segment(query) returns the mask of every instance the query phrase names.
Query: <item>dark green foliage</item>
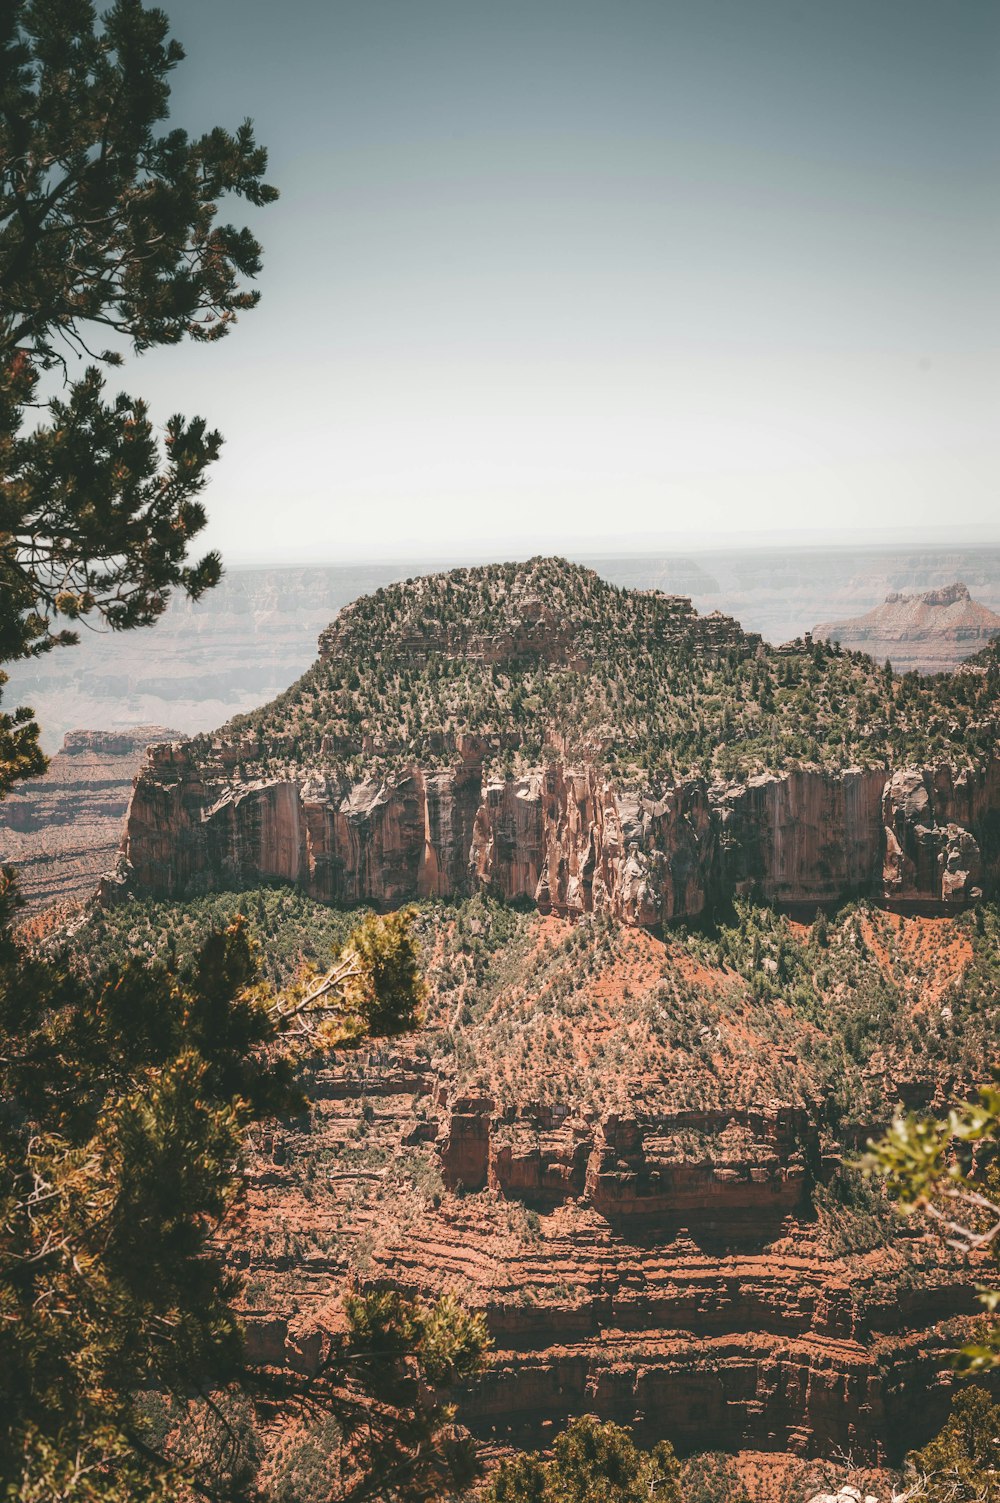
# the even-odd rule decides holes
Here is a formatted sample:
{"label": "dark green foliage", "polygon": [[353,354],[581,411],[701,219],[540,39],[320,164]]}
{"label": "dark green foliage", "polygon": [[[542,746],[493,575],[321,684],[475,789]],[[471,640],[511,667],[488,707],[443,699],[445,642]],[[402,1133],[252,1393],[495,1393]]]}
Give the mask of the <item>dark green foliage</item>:
{"label": "dark green foliage", "polygon": [[553,1496],[548,1487],[550,1465],[541,1454],[515,1456],[512,1460],[502,1462],[496,1475],[480,1496],[484,1503],[548,1503]]}
{"label": "dark green foliage", "polygon": [[448,1390],[474,1376],[483,1367],[491,1344],[483,1317],[469,1313],[449,1294],[429,1303],[400,1295],[397,1291],[351,1294],[345,1302],[348,1327],[317,1372],[306,1375],[285,1374],[265,1386],[269,1401],[262,1415],[238,1388],[215,1391],[210,1406],[150,1392],[140,1398],[142,1436],[158,1451],[176,1456],[202,1489],[249,1503],[308,1503],[335,1497],[339,1503],[360,1503],[369,1497],[418,1503],[433,1497],[452,1496],[476,1474],[475,1454],[467,1436],[454,1425],[452,1409],[443,1402]]}
{"label": "dark green foliage", "polygon": [[905,1482],[911,1490],[905,1495],[915,1503],[1000,1503],[1000,1405],[993,1403],[986,1392],[968,1387],[956,1396],[949,1419],[936,1437],[923,1448],[910,1454],[905,1468]]}
{"label": "dark green foliage", "polygon": [[[48,764],[39,744],[39,728],[29,707],[19,707],[11,713],[0,711],[0,798],[18,782],[43,773]],[[0,696],[9,676],[0,669]]]}
{"label": "dark green foliage", "polygon": [[[924,761],[940,754],[962,763],[989,753],[996,735],[1000,656],[994,649],[972,668],[933,678],[890,679],[870,658],[816,642],[772,649],[725,617],[701,617],[681,598],[615,588],[585,568],[554,558],[462,570],[382,588],[349,607],[323,637],[321,660],[272,704],[230,723],[225,733],[239,745],[245,770],[270,773],[306,765],[357,778],[408,765],[450,765],[457,760],[461,737],[477,738],[492,770],[508,775],[559,756],[596,760],[614,775],[656,787],[691,772],[729,776],[770,768]],[[196,738],[195,746],[211,764],[211,744]]]}
{"label": "dark green foliage", "polygon": [[856,1170],[848,1166],[840,1166],[827,1183],[816,1184],[813,1193],[813,1203],[824,1245],[835,1255],[844,1256],[886,1246],[893,1238],[896,1228],[891,1204],[880,1187],[873,1185]]}
{"label": "dark green foliage", "polygon": [[217,128],[192,141],[182,128],[156,133],[169,112],[169,74],[185,56],[163,12],[134,0],[115,0],[99,22],[89,0],[15,0],[5,6],[0,39],[3,49],[4,116],[0,136],[0,264],[4,294],[4,342],[48,363],[58,361],[63,329],[81,347],[80,326],[93,323],[125,335],[141,350],[186,338],[217,339],[239,312],[255,305],[259,294],[241,289],[241,279],[260,270],[260,248],[248,231],[217,223],[218,199],[231,191],[258,205],[273,201],[277,193],[262,181],[267,159],[245,124],[234,135]]}
{"label": "dark green foliage", "polygon": [[80,1456],[90,1468],[104,1460],[94,1499],[155,1496],[160,1468],[146,1469],[131,1444],[137,1431],[133,1395],[146,1387],[185,1392],[207,1375],[224,1379],[240,1366],[240,1332],[229,1305],[230,1283],[205,1239],[231,1202],[245,1125],[254,1117],[299,1103],[288,1056],[273,1052],[278,1026],[271,1006],[250,988],[254,964],[245,930],[239,923],[209,936],[187,981],[165,965],[144,971],[136,964],[92,988],[60,968],[24,955],[6,938],[0,956],[0,1035],[7,1043],[0,1070],[0,1314],[0,1409],[6,1419],[0,1443],[0,1478],[10,1485],[23,1476],[28,1496],[42,1496],[67,1457]]}
{"label": "dark green foliage", "polygon": [[[349,1295],[346,1306],[351,1332],[349,1349],[355,1357],[375,1357],[418,1358],[428,1381],[439,1387],[446,1387],[468,1379],[477,1372],[491,1343],[483,1315],[467,1312],[452,1295],[444,1294],[431,1306],[405,1297],[395,1290]],[[373,1383],[384,1370],[380,1368],[378,1374],[373,1370]]]}
{"label": "dark green foliage", "polygon": [[[304,1105],[295,1070],[299,1053],[313,1037],[301,999],[279,999],[256,983],[255,951],[242,918],[209,933],[183,970],[175,957],[146,963],[136,958],[98,978],[85,978],[60,963],[24,953],[9,936],[9,889],[0,890],[0,1094],[0,1409],[0,1487],[23,1499],[76,1498],[68,1481],[77,1462],[87,1470],[87,1503],[188,1496],[187,1474],[213,1446],[213,1425],[199,1407],[182,1424],[181,1444],[159,1451],[151,1441],[149,1396],[172,1396],[174,1411],[205,1390],[244,1380],[241,1329],[231,1303],[235,1287],[211,1238],[239,1189],[239,1170],[247,1124]],[[417,1008],[422,988],[409,921],[369,920],[344,950],[368,1020],[386,1017],[396,1031]],[[456,1309],[428,1312],[421,1328],[430,1370],[443,1379],[466,1372],[474,1361],[474,1320]],[[252,1462],[252,1436],[225,1464],[246,1469]],[[423,1416],[428,1435],[437,1434],[438,1417]],[[352,1019],[359,1004],[342,999]]]}
{"label": "dark green foliage", "polygon": [[197,1497],[197,1488],[187,1489],[186,1478],[196,1478],[203,1495],[235,1500],[250,1499],[265,1452],[253,1400],[235,1384],[212,1392],[210,1404],[202,1396],[180,1397],[153,1391],[139,1396],[136,1408],[137,1436],[150,1450],[161,1455],[172,1454],[178,1459],[174,1477],[164,1479],[168,1498],[178,1496],[186,1503],[188,1496]]}
{"label": "dark green foliage", "polygon": [[362,1034],[388,1037],[413,1028],[419,1020],[419,1006],[427,992],[419,969],[413,937],[414,908],[410,907],[384,917],[371,914],[362,919],[353,930],[345,953],[357,959],[358,971],[344,987],[345,1004],[357,1017]]}
{"label": "dark green foliage", "polygon": [[116,908],[93,910],[69,940],[74,967],[92,976],[112,965],[124,966],[131,957],[148,960],[175,957],[182,969],[192,962],[208,929],[225,925],[233,913],[243,913],[248,933],[257,946],[262,975],[274,985],[283,986],[290,982],[303,961],[316,965],[342,948],[352,930],[369,910],[339,911],[311,900],[294,887],[278,886],[239,892],[222,892],[176,904],[154,900],[132,900]]}
{"label": "dark green foliage", "polygon": [[[123,394],[107,400],[98,366],[70,381],[70,367],[80,356],[118,365],[121,353],[91,346],[109,335],[139,351],[185,339],[216,340],[260,296],[243,285],[260,269],[260,247],[248,230],[217,222],[220,201],[232,193],[260,206],[277,196],[263,180],[267,159],[246,122],[233,134],[217,128],[192,141],[181,128],[157,133],[168,112],[170,72],[184,56],[164,13],[134,0],[116,0],[100,21],[88,0],[9,0],[0,13],[0,526],[0,663],[77,640],[68,623],[90,616],[117,630],[152,623],[176,586],[196,599],[222,572],[217,554],[189,565],[188,548],[207,520],[199,496],[222,441],[201,419],[170,418],[162,454],[142,401]],[[15,781],[40,769],[29,718],[0,718],[0,795]],[[40,402],[39,373],[56,368],[67,381],[66,395],[48,400],[48,421],[25,425],[26,413]]]}
{"label": "dark green foliage", "polygon": [[668,1442],[660,1442],[650,1453],[638,1449],[628,1429],[587,1416],[574,1420],[555,1442],[551,1459],[538,1452],[503,1463],[482,1494],[483,1503],[682,1503],[681,1466]]}
{"label": "dark green foliage", "polygon": [[356,1479],[337,1490],[342,1503],[360,1503],[364,1499],[428,1499],[454,1495],[476,1475],[475,1451],[468,1437],[453,1424],[453,1410],[442,1405],[440,1396],[481,1369],[491,1344],[483,1316],[467,1312],[452,1295],[442,1295],[432,1304],[400,1295],[397,1290],[349,1295],[346,1305],[350,1333],[342,1353],[335,1359],[330,1400],[351,1450]]}

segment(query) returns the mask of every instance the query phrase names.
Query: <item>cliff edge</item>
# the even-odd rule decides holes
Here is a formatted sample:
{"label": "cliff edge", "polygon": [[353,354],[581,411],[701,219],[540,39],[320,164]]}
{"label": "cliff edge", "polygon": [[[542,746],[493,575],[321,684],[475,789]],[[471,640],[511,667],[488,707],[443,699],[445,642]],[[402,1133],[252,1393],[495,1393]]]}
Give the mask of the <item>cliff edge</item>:
{"label": "cliff edge", "polygon": [[321,901],[394,906],[413,897],[463,895],[480,887],[561,915],[605,909],[625,922],[650,927],[699,914],[742,893],[807,910],[862,895],[916,911],[962,908],[995,882],[1000,780],[996,741],[1000,661],[994,648],[961,672],[927,681],[895,680],[869,658],[811,638],[774,649],[724,615],[699,616],[685,598],[614,588],[578,565],[540,558],[525,564],[458,570],[387,587],[346,607],[321,637],[319,662],[274,702],[207,737],[153,747],[132,795],[119,873],[104,883],[105,896],[129,889],[171,898],[276,879],[293,882]]}

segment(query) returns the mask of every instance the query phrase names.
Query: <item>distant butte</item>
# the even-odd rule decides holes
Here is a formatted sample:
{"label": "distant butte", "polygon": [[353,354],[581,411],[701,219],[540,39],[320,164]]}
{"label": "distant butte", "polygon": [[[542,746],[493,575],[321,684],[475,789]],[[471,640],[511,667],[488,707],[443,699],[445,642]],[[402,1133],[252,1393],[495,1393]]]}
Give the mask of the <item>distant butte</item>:
{"label": "distant butte", "polygon": [[890,593],[882,605],[861,616],[815,626],[814,638],[839,641],[845,649],[864,651],[880,661],[890,660],[894,669],[901,672],[913,670],[926,673],[949,670],[982,649],[1000,633],[1000,616],[972,598],[966,584],[959,582],[923,593]]}

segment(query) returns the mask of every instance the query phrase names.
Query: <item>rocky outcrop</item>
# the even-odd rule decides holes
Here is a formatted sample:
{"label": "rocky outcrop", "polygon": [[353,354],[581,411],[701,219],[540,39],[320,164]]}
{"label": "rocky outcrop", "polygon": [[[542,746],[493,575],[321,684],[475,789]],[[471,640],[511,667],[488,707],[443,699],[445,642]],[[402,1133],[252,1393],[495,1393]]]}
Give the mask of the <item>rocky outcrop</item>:
{"label": "rocky outcrop", "polygon": [[[818,1166],[815,1123],[803,1109],[774,1104],[747,1112],[695,1111],[603,1117],[567,1106],[522,1105],[513,1115],[486,1093],[456,1092],[420,1059],[390,1051],[329,1061],[309,1078],[312,1117],[267,1130],[256,1145],[230,1241],[232,1262],[246,1272],[248,1350],[256,1361],[315,1372],[342,1318],[341,1292],[363,1262],[362,1282],[432,1297],[446,1288],[485,1314],[496,1351],[481,1379],[456,1395],[461,1422],[487,1444],[538,1445],[575,1414],[589,1413],[633,1427],[643,1445],[668,1437],[681,1450],[757,1448],[813,1457],[847,1449],[868,1460],[892,1459],[929,1436],[945,1418],[954,1381],[946,1371],[956,1329],[949,1322],[974,1310],[975,1270],[941,1262],[920,1262],[919,1277],[900,1287],[900,1252],[883,1249],[844,1260],[825,1251],[810,1223],[809,1188]],[[410,1172],[427,1191],[404,1190]]]}
{"label": "rocky outcrop", "polygon": [[839,641],[844,648],[863,651],[881,661],[890,660],[897,671],[933,672],[951,669],[986,646],[1000,631],[1000,616],[972,598],[966,585],[961,582],[921,593],[891,592],[883,604],[859,617],[816,625],[812,636],[819,639]]}
{"label": "rocky outcrop", "polygon": [[652,1115],[576,1115],[566,1107],[523,1107],[515,1116],[499,1113],[492,1098],[462,1096],[447,1109],[437,1141],[444,1179],[449,1188],[481,1189],[486,1185],[503,1196],[545,1211],[581,1198],[612,1226],[656,1225],[661,1231],[683,1227],[705,1233],[764,1241],[775,1234],[784,1220],[803,1209],[809,1161],[818,1162],[818,1140],[805,1112],[778,1108],[751,1113],[683,1111]]}
{"label": "rocky outcrop", "polygon": [[[631,1427],[639,1442],[650,1447],[667,1434],[681,1452],[765,1447],[799,1455],[828,1455],[847,1450],[870,1461],[899,1460],[908,1446],[920,1443],[945,1421],[954,1390],[940,1371],[947,1361],[945,1342],[935,1333],[926,1344],[905,1338],[887,1341],[877,1361],[865,1345],[811,1331],[805,1336],[740,1329],[738,1311],[744,1297],[752,1308],[753,1291],[746,1274],[722,1265],[719,1274],[737,1282],[719,1291],[720,1302],[730,1301],[731,1332],[706,1333],[700,1310],[689,1309],[687,1327],[595,1333],[588,1341],[556,1340],[539,1350],[500,1347],[491,1368],[461,1412],[463,1420],[481,1437],[522,1445],[543,1443],[574,1414],[589,1413]],[[802,1269],[785,1265],[784,1277],[801,1276]]]}
{"label": "rocky outcrop", "polygon": [[897,907],[926,908],[928,904],[945,909],[959,907],[982,896],[985,883],[995,887],[1000,813],[1000,762],[995,757],[984,771],[969,768],[957,772],[946,764],[932,769],[902,769],[887,781],[882,798],[882,816],[886,839],[882,879],[884,896]]}
{"label": "rocky outcrop", "polygon": [[115,861],[134,779],[150,742],[175,734],[161,726],[146,726],[127,731],[68,731],[60,749],[51,759],[46,773],[14,788],[0,804],[0,864],[13,865],[29,912],[91,896],[100,875]]}
{"label": "rocky outcrop", "polygon": [[877,884],[879,856],[884,838],[880,814],[886,772],[871,767],[832,774],[801,770],[779,775],[768,774],[711,791],[720,835],[719,888],[737,894],[755,892],[768,901],[812,908],[863,895],[881,896]]}
{"label": "rocky outcrop", "polygon": [[980,768],[802,769],[724,784],[693,777],[654,793],[619,786],[596,766],[554,762],[523,777],[483,778],[484,747],[465,737],[450,768],[408,771],[353,783],[312,772],[296,778],[242,780],[238,747],[219,747],[209,761],[181,742],[152,747],[130,803],[119,879],[104,884],[107,896],[123,887],[170,898],[275,879],[295,883],[321,902],[394,906],[415,898],[466,894],[477,886],[561,915],[606,910],[627,923],[650,927],[699,916],[714,904],[748,893],[805,912],[860,896],[930,911],[949,911],[973,901],[995,881],[1000,817],[1000,760]]}
{"label": "rocky outcrop", "polygon": [[409,776],[347,784],[320,777],[269,782],[208,781],[187,744],[175,743],[151,749],[148,769],[135,783],[123,847],[128,878],[136,890],[176,897],[221,886],[251,886],[265,879],[295,882],[321,901],[355,904],[369,901],[390,908],[416,897],[440,896],[464,890],[481,778],[479,766],[424,774],[417,768]]}
{"label": "rocky outcrop", "polygon": [[[804,1121],[799,1124],[801,1141],[783,1129],[791,1125],[780,1120],[789,1113],[773,1113],[768,1123],[761,1112],[754,1126],[733,1116],[714,1122],[711,1114],[693,1113],[645,1122],[638,1118],[609,1117],[601,1123],[587,1168],[586,1191],[596,1211],[613,1224],[653,1220],[659,1225],[725,1236],[731,1242],[747,1236],[758,1242],[776,1234],[784,1220],[804,1209],[807,1156],[811,1139]],[[700,1145],[692,1150],[684,1140],[693,1133],[700,1135]]]}
{"label": "rocky outcrop", "polygon": [[[412,898],[462,895],[480,887],[558,915],[603,911],[642,927],[693,918],[746,893],[809,911],[859,895],[950,909],[971,901],[992,877],[992,822],[1000,812],[994,680],[987,665],[929,690],[899,692],[867,659],[847,662],[833,650],[799,641],[776,651],[721,614],[700,617],[687,599],[648,591],[615,591],[592,572],[558,559],[538,559],[410,580],[347,606],[321,637],[319,662],[279,699],[206,739],[155,749],[137,784],[129,816],[121,880],[139,891],[172,897],[275,879],[295,882],[319,901],[391,907]],[[942,747],[938,765],[894,765],[892,748]],[[928,806],[886,792],[901,774],[932,791]],[[777,771],[752,775],[765,756]]]}
{"label": "rocky outcrop", "polygon": [[[486,1186],[490,1171],[491,1123],[494,1104],[490,1097],[462,1095],[456,1098],[448,1111],[437,1139],[438,1152],[444,1180],[451,1189],[460,1188],[475,1192]],[[438,1105],[444,1105],[446,1093],[439,1092]]]}

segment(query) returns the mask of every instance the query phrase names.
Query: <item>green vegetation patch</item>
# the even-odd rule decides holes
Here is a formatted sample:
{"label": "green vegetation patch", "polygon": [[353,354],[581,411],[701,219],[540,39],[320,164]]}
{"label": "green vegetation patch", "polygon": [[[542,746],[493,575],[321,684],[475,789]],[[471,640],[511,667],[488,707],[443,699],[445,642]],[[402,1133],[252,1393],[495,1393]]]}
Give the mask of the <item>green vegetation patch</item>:
{"label": "green vegetation patch", "polygon": [[[385,587],[347,608],[323,637],[320,661],[271,704],[230,722],[220,735],[238,747],[243,776],[289,774],[307,766],[333,777],[372,778],[417,762],[426,767],[453,765],[464,737],[478,739],[491,771],[510,775],[557,756],[597,761],[614,775],[655,784],[695,773],[726,776],[806,765],[837,767],[948,758],[961,764],[987,755],[996,743],[1000,652],[993,647],[961,671],[925,679],[913,672],[899,678],[864,655],[808,638],[776,649],[717,613],[701,618],[684,598],[614,587],[589,570],[554,558],[461,570]],[[194,743],[206,763],[214,757],[212,741],[205,736]]]}
{"label": "green vegetation patch", "polygon": [[[582,1109],[746,1108],[771,1099],[813,1110],[831,1134],[851,1140],[879,1125],[902,1092],[911,1102],[976,1081],[993,1049],[1000,992],[1000,907],[986,903],[953,921],[901,921],[861,902],[805,927],[762,905],[741,901],[728,920],[709,930],[676,931],[665,946],[600,914],[556,927],[541,924],[535,912],[478,895],[457,903],[430,901],[416,905],[415,930],[431,986],[419,1047],[468,1085],[489,1088],[501,1104],[533,1101]],[[325,966],[366,910],[333,910],[286,886],[218,894],[181,903],[137,901],[91,915],[49,945],[68,948],[74,965],[92,973],[136,955],[192,957],[205,930],[242,912],[266,973],[277,985],[289,982],[301,965]]]}

